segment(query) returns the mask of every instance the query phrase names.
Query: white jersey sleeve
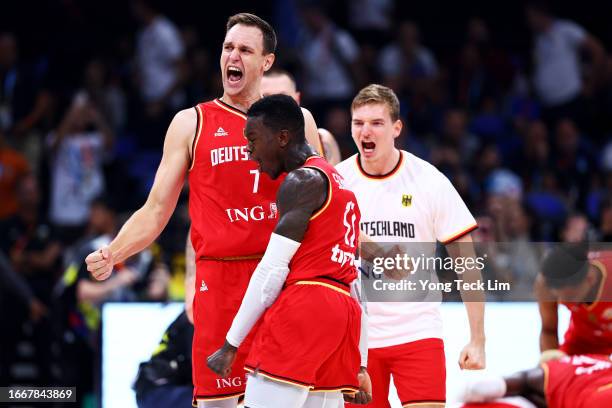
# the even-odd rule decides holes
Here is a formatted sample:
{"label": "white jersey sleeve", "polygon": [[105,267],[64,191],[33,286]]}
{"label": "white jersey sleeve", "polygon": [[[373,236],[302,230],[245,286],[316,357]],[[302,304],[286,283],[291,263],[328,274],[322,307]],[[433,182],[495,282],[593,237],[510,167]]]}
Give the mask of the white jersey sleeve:
{"label": "white jersey sleeve", "polygon": [[441,172],[439,176],[439,182],[436,191],[434,200],[432,200],[433,225],[435,238],[444,244],[449,243],[477,228],[476,222],[466,205],[452,184]]}

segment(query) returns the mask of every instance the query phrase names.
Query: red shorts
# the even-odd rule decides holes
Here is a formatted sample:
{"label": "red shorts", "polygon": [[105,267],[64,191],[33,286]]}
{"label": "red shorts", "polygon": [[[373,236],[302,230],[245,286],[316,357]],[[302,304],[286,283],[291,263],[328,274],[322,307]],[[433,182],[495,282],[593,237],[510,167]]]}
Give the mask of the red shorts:
{"label": "red shorts", "polygon": [[[429,338],[408,343],[386,347],[369,349],[368,358],[368,370],[372,383],[372,401],[367,407],[372,408],[391,408],[388,399],[391,374],[393,376],[393,380],[403,407],[417,406],[424,404],[438,404],[444,408],[446,397],[446,375],[445,358],[443,340],[436,338]],[[359,407],[358,405],[346,404],[347,407]]]}
{"label": "red shorts", "polygon": [[359,339],[360,335],[361,309],[355,300],[351,298],[347,288],[335,283],[321,283],[307,280],[307,284],[299,282],[284,289],[276,301],[265,314],[255,337],[245,368],[271,379],[300,386],[308,387],[314,390],[353,392],[358,390],[357,376],[360,366]]}
{"label": "red shorts", "polygon": [[206,366],[206,361],[209,356],[224,344],[226,335],[239,308],[249,283],[251,276],[260,260],[251,260],[229,261],[201,260],[197,261],[196,278],[196,289],[193,306],[194,320],[194,334],[192,356],[193,362],[194,400],[211,400],[229,398],[243,394],[246,386],[246,378],[243,366],[251,345],[255,327],[239,348],[231,373],[227,378],[222,379]]}

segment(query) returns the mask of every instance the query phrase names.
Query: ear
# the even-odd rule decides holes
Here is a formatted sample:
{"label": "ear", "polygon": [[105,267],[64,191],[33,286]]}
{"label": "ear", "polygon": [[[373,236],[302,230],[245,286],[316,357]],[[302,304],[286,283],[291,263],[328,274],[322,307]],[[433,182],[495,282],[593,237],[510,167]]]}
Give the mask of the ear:
{"label": "ear", "polygon": [[393,137],[396,138],[400,135],[403,127],[403,124],[401,120],[399,118],[393,125]]}
{"label": "ear", "polygon": [[290,138],[289,133],[289,131],[285,129],[279,131],[277,138],[278,137],[279,146],[282,148],[286,147],[289,143]]}
{"label": "ear", "polygon": [[264,72],[269,70],[272,66],[275,60],[275,54],[271,53],[264,57]]}

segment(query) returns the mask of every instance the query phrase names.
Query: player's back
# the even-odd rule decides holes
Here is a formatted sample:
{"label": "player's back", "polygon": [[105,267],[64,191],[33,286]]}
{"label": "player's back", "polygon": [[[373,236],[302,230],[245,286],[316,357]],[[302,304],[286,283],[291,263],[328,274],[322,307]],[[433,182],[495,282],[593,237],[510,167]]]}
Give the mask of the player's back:
{"label": "player's back", "polygon": [[607,354],[612,353],[612,301],[612,277],[609,273],[612,269],[612,251],[589,252],[589,263],[601,272],[602,276],[601,284],[595,301],[587,304],[575,303],[564,303],[571,312],[570,326],[565,337],[566,342],[571,343],[574,348],[582,348],[585,352]]}
{"label": "player's back", "polygon": [[189,178],[190,190],[190,215],[192,222],[192,239],[197,259],[204,257],[225,258],[261,255],[265,250],[269,237],[277,222],[276,193],[282,179],[274,180],[258,171],[257,164],[249,159],[244,131],[247,116],[242,112],[216,99],[209,102],[198,104],[195,108],[198,114],[198,121],[196,134],[192,148],[193,161],[190,168]]}
{"label": "player's back", "polygon": [[355,255],[359,237],[359,231],[360,213],[356,198],[352,192],[344,187],[342,178],[330,164],[320,157],[313,156],[308,158],[303,167],[316,168],[326,176],[328,183],[327,199],[321,208],[312,215],[300,247],[292,259],[290,266],[290,272],[287,278],[287,285],[303,280],[315,278],[325,278],[348,284],[356,278]]}
{"label": "player's back", "polygon": [[[541,364],[545,374],[544,384],[547,403],[549,408],[584,408],[612,406],[612,363],[609,356],[603,355],[575,355]],[[596,405],[593,401],[605,401],[610,403],[606,405]]]}

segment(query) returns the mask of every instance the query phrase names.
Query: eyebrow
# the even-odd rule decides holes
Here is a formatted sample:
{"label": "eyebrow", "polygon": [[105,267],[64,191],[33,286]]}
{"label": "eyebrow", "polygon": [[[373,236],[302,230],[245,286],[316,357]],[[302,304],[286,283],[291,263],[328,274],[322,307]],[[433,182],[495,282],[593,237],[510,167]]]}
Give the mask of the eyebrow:
{"label": "eyebrow", "polygon": [[233,46],[240,48],[246,49],[253,52],[256,50],[254,48],[248,45],[242,44],[235,44],[231,41],[227,41],[223,43],[223,47],[230,45]]}

